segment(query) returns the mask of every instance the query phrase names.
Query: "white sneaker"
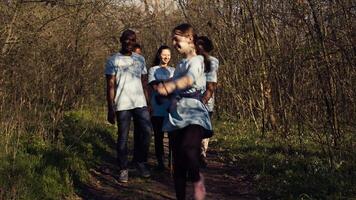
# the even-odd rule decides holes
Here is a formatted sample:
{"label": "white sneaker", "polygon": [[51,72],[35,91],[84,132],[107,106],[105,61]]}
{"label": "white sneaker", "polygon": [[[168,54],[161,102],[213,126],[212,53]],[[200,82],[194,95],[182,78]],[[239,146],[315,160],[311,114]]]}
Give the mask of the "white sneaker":
{"label": "white sneaker", "polygon": [[127,183],[128,181],[128,170],[126,169],[124,170],[120,170],[119,172],[119,176],[118,181],[123,183]]}

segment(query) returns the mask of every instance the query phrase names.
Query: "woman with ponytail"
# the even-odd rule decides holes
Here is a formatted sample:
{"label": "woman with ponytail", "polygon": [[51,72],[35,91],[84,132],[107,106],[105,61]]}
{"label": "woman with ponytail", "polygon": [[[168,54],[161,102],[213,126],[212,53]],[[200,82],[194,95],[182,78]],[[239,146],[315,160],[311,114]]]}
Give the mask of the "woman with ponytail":
{"label": "woman with ponytail", "polygon": [[209,71],[210,67],[210,63],[208,59],[203,59],[206,56],[198,55],[200,52],[196,43],[197,37],[191,24],[181,24],[173,29],[172,38],[174,47],[184,58],[178,64],[175,70],[172,80],[161,83],[157,86],[158,93],[165,96],[172,94],[168,117],[166,118],[163,126],[163,130],[169,132],[171,141],[173,154],[174,180],[177,200],[184,200],[186,193],[186,182],[188,178],[193,182],[194,190],[194,199],[199,200],[204,199],[206,194],[203,175],[200,173],[199,166],[200,148],[202,139],[211,136],[212,129],[208,111],[205,106],[201,101],[202,93],[206,85],[206,81],[205,72]]}
{"label": "woman with ponytail", "polygon": [[[210,63],[210,68],[209,72],[206,72],[206,89],[203,94],[202,98],[202,102],[206,105],[207,109],[208,109],[210,118],[212,117],[214,108],[215,98],[214,100],[214,95],[217,83],[217,73],[219,66],[219,60],[216,58],[210,55],[210,53],[214,48],[212,41],[206,36],[199,36],[197,42],[198,48],[199,46],[199,51],[209,59]],[[207,158],[207,151],[209,142],[209,138],[205,138],[204,140],[203,138],[201,149],[200,166],[205,168],[207,165],[206,156]]]}

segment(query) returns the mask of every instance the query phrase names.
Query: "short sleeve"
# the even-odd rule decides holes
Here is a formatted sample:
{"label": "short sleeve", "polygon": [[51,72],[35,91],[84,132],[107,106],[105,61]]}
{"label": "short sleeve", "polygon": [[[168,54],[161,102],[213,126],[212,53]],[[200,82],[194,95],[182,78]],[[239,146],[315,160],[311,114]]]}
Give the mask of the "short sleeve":
{"label": "short sleeve", "polygon": [[146,63],[144,57],[141,56],[141,60],[140,58],[142,65],[142,72],[140,73],[144,74],[147,74],[147,70]]}
{"label": "short sleeve", "polygon": [[170,73],[169,78],[172,78],[173,77],[175,72],[175,68],[173,67],[169,67],[169,71]]}
{"label": "short sleeve", "polygon": [[189,69],[188,67],[187,75],[191,77],[194,83],[199,77],[200,77],[203,72],[203,62],[198,56],[192,59],[191,60],[189,64]]}
{"label": "short sleeve", "polygon": [[151,82],[156,80],[154,75],[156,70],[156,67],[151,67],[148,72],[148,83],[152,83]]}
{"label": "short sleeve", "polygon": [[206,81],[209,82],[215,82],[216,84],[217,80],[217,70],[218,72],[219,63],[217,59],[211,59],[211,71],[207,73],[206,74]]}
{"label": "short sleeve", "polygon": [[114,63],[112,58],[109,58],[106,63],[105,68],[105,75],[115,75],[116,73],[116,71]]}

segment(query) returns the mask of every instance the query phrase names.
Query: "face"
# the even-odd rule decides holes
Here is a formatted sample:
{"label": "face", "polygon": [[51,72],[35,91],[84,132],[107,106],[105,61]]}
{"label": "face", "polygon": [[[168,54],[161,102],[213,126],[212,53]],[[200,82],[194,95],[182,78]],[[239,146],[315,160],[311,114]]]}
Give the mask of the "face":
{"label": "face", "polygon": [[132,34],[130,35],[129,35],[121,41],[122,45],[122,49],[126,51],[131,52],[133,51],[133,47],[136,43],[136,34]]}
{"label": "face", "polygon": [[171,51],[168,49],[163,49],[160,55],[160,61],[162,65],[167,65],[169,62],[171,58]]}
{"label": "face", "polygon": [[142,55],[142,51],[141,48],[137,48],[133,50],[135,51],[134,52],[138,54]]}
{"label": "face", "polygon": [[194,50],[194,45],[191,38],[190,37],[186,37],[181,35],[173,34],[172,40],[174,48],[180,53],[182,54],[186,54],[191,51]]}

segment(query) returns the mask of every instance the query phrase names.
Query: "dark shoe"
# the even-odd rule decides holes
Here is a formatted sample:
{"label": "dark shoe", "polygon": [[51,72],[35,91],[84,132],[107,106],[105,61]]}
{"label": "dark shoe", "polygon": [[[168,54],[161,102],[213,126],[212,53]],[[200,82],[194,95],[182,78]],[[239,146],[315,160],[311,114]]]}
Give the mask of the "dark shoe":
{"label": "dark shoe", "polygon": [[207,167],[207,163],[206,158],[207,157],[201,156],[199,162],[200,160],[200,167],[202,168],[206,168]]}
{"label": "dark shoe", "polygon": [[151,176],[150,172],[147,168],[145,164],[146,163],[137,163],[137,168],[142,177],[147,178]]}
{"label": "dark shoe", "polygon": [[119,176],[118,181],[123,183],[127,183],[128,181],[128,170],[126,169],[124,170],[120,170],[119,172]]}
{"label": "dark shoe", "polygon": [[156,165],[156,170],[160,172],[162,172],[166,170],[166,168],[164,164],[162,163],[158,163],[157,167]]}
{"label": "dark shoe", "polygon": [[135,169],[137,165],[137,162],[134,160],[130,161],[128,164],[128,168],[131,169]]}

